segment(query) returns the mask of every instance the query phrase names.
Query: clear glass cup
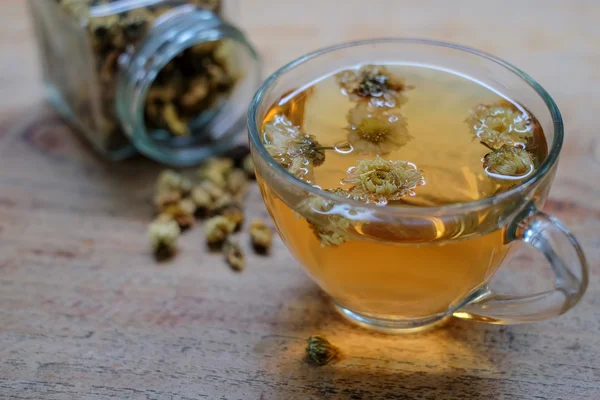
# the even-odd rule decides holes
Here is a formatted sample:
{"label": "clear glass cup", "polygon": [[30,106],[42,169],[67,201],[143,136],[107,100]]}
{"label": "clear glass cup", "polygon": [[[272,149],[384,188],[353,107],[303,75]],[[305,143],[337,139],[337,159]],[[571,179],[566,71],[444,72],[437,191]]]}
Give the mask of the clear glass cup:
{"label": "clear glass cup", "polygon": [[[358,324],[386,332],[408,332],[432,326],[450,316],[498,324],[512,324],[543,320],[564,313],[579,301],[586,289],[588,281],[588,267],[582,250],[570,231],[558,220],[540,211],[547,197],[555,172],[563,140],[563,125],[559,109],[546,91],[525,73],[505,62],[475,50],[451,44],[415,39],[383,39],[348,43],[320,50],[302,57],[281,68],[266,80],[253,99],[248,112],[248,124],[251,148],[259,184],[267,207],[283,240],[293,255],[325,292],[329,294],[340,313]],[[261,126],[268,109],[285,94],[336,71],[372,63],[421,65],[465,75],[482,83],[517,101],[536,116],[544,131],[549,145],[549,154],[535,173],[520,185],[495,196],[476,201],[437,207],[381,206],[342,199],[293,177],[269,155],[262,142]],[[490,278],[500,266],[511,245],[521,240],[544,254],[554,275],[554,288],[526,296],[514,296],[498,293],[488,285]],[[309,219],[314,229],[332,229],[331,222],[342,217],[351,224],[349,241],[330,249],[314,252],[316,240],[306,225]],[[353,268],[351,274],[345,267],[357,263],[343,251],[358,241],[368,250],[361,261],[364,268]],[[389,254],[390,265],[368,262],[372,253]],[[318,207],[305,207],[316,202]]]}

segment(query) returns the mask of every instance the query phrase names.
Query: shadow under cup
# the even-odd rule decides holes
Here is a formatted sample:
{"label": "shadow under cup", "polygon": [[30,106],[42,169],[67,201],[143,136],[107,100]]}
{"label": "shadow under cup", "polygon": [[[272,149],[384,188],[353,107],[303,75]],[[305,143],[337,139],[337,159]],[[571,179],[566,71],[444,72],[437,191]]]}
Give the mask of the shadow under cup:
{"label": "shadow under cup", "polygon": [[[258,91],[249,109],[248,120],[250,140],[258,181],[267,207],[282,238],[293,255],[325,292],[329,294],[342,314],[363,325],[385,331],[402,332],[427,327],[451,315],[495,323],[518,323],[544,319],[563,313],[580,299],[587,285],[587,264],[575,239],[559,221],[540,212],[552,182],[563,138],[563,127],[559,111],[547,92],[525,74],[509,64],[471,49],[449,44],[422,40],[383,39],[344,44],[309,54],[285,66],[273,74]],[[549,154],[533,175],[524,183],[504,193],[477,201],[439,207],[379,206],[336,197],[293,177],[269,155],[262,142],[262,124],[268,109],[285,94],[311,84],[324,76],[364,64],[403,64],[444,70],[469,77],[517,101],[536,116],[550,146]],[[515,239],[524,241],[544,253],[556,277],[554,288],[533,295],[517,297],[496,294],[485,284],[501,264]],[[314,231],[336,234],[331,228],[332,220],[346,223],[347,241],[338,246],[322,246]]]}

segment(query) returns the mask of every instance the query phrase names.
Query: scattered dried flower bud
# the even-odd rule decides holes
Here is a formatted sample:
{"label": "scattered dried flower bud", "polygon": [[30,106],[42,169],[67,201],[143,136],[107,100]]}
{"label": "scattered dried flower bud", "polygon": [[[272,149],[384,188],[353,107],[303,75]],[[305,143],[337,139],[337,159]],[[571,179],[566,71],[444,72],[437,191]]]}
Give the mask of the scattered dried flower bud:
{"label": "scattered dried flower bud", "polygon": [[180,233],[180,228],[176,222],[172,220],[167,220],[164,218],[159,218],[150,224],[148,234],[152,250],[157,260],[163,260],[172,257],[176,251],[177,247],[177,243]]}
{"label": "scattered dried flower bud", "polygon": [[208,215],[210,209],[213,202],[212,198],[210,194],[203,186],[197,186],[192,189],[191,196],[196,206],[195,215],[199,217],[204,217]]}
{"label": "scattered dried flower bud", "polygon": [[214,181],[208,180],[204,180],[206,181],[201,182],[199,186],[209,193],[210,196],[213,200],[221,198],[229,194],[224,190],[224,189],[213,182]]}
{"label": "scattered dried flower bud", "polygon": [[531,117],[507,101],[503,101],[490,105],[479,104],[471,110],[469,116],[466,121],[479,141],[492,149],[499,149],[504,145],[509,145],[514,146],[520,144],[525,144],[529,138],[533,135],[534,124],[531,123]]}
{"label": "scattered dried flower bud", "polygon": [[238,203],[233,201],[228,204],[216,212],[225,217],[235,224],[234,232],[236,232],[240,230],[243,224],[244,220],[244,213],[242,209]]}
{"label": "scattered dried flower bud", "polygon": [[335,346],[328,340],[324,337],[319,335],[315,335],[308,338],[307,343],[306,351],[310,359],[317,364],[321,366],[325,365],[335,358],[339,353],[339,349]]}
{"label": "scattered dried flower bud", "polygon": [[254,163],[251,155],[248,155],[244,158],[242,166],[247,175],[249,179],[255,179],[255,172]]}
{"label": "scattered dried flower bud", "polygon": [[241,198],[245,197],[247,190],[248,180],[245,172],[241,169],[233,169],[227,177],[227,189],[234,197]]}
{"label": "scattered dried flower bud", "polygon": [[207,220],[204,227],[205,229],[206,241],[210,248],[219,248],[230,234],[235,230],[235,224],[225,217],[220,215],[211,218]]}
{"label": "scattered dried flower bud", "polygon": [[403,161],[388,161],[378,156],[373,160],[361,160],[357,167],[353,167],[348,170],[347,177],[342,183],[354,185],[350,192],[356,199],[384,204],[392,200],[398,200],[409,193],[413,189],[417,186],[424,184],[422,173],[413,164]]}
{"label": "scattered dried flower bud", "polygon": [[223,251],[226,260],[229,266],[235,271],[239,272],[243,270],[245,266],[245,257],[243,252],[240,246],[238,241],[232,237],[228,237],[225,241],[223,245]]}
{"label": "scattered dried flower bud", "polygon": [[533,161],[530,155],[526,150],[519,147],[513,147],[508,145],[504,145],[499,149],[488,153],[484,158],[484,164],[485,170],[488,175],[496,180],[500,180],[506,183],[514,183],[515,180],[523,179],[531,174],[534,169]]}
{"label": "scattered dried flower bud", "polygon": [[233,199],[233,198],[229,193],[225,193],[220,197],[216,198],[212,203],[210,207],[209,211],[211,215],[220,214],[222,210],[237,202]]}
{"label": "scattered dried flower bud", "polygon": [[164,208],[163,213],[164,214],[170,215],[173,220],[177,222],[182,231],[186,230],[192,226],[195,222],[194,213],[196,208],[194,203],[189,199],[185,199],[175,204],[170,205]]}
{"label": "scattered dried flower bud", "polygon": [[158,212],[163,212],[166,208],[176,204],[181,200],[181,196],[180,192],[158,192],[154,197],[154,204]]}
{"label": "scattered dried flower bud", "polygon": [[182,211],[188,214],[193,216],[196,212],[197,206],[193,199],[191,198],[185,198],[180,201],[179,205]]}
{"label": "scattered dried flower bud", "polygon": [[386,154],[407,144],[413,138],[408,132],[406,120],[399,111],[385,108],[374,108],[363,102],[359,104],[348,112],[347,119],[350,125],[347,129],[349,131],[348,142],[359,152],[365,154]]}
{"label": "scattered dried flower bud", "polygon": [[160,174],[157,180],[156,185],[156,193],[166,193],[177,192],[183,195],[187,194],[191,189],[192,185],[190,181],[186,178],[180,174],[172,170],[163,170]]}
{"label": "scattered dried flower bud", "polygon": [[272,238],[273,234],[271,229],[264,220],[257,218],[252,221],[250,227],[250,231],[251,241],[254,249],[256,253],[261,254],[266,254],[268,253],[272,243]]}
{"label": "scattered dried flower bud", "polygon": [[234,167],[232,159],[227,158],[209,158],[198,170],[198,179],[210,181],[220,188],[225,188],[227,185],[227,177]]}

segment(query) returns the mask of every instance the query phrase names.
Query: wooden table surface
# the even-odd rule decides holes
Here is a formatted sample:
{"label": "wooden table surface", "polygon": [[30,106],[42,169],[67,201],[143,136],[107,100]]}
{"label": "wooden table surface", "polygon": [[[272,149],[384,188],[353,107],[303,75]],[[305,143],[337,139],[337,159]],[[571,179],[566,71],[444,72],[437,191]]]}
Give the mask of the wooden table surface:
{"label": "wooden table surface", "polygon": [[[206,254],[200,228],[182,237],[181,253],[172,263],[157,265],[149,254],[145,230],[153,212],[149,202],[153,181],[160,167],[140,157],[114,166],[98,157],[45,106],[30,22],[24,0],[0,1],[0,333],[0,399],[338,399],[600,399],[600,231],[600,134],[597,116],[600,109],[600,3],[596,1],[430,1],[241,1],[244,28],[263,55],[267,72],[310,50],[345,40],[382,36],[426,37],[461,43],[485,50],[516,64],[536,78],[555,98],[565,118],[567,137],[558,174],[546,209],[569,225],[581,241],[592,267],[589,290],[577,308],[551,321],[523,326],[496,326],[457,321],[442,329],[412,336],[386,336],[359,329],[338,318],[326,300],[277,239],[271,257],[250,256],[247,269],[239,275],[229,270],[218,255]],[[304,359],[305,338],[321,331],[341,347],[345,358],[334,364],[317,368]],[[519,274],[544,263],[535,253],[523,252],[504,272]],[[251,215],[267,216],[255,187],[248,201]]]}

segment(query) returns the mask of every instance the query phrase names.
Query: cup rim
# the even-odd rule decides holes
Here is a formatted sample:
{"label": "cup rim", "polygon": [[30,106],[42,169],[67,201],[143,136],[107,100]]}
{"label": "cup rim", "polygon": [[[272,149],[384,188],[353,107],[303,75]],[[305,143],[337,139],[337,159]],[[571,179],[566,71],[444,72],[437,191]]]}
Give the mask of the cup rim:
{"label": "cup rim", "polygon": [[561,149],[564,137],[564,125],[559,109],[549,93],[529,75],[515,66],[488,53],[469,47],[452,43],[418,38],[376,38],[372,39],[346,42],[322,48],[304,55],[290,62],[277,70],[267,78],[258,90],[249,105],[247,121],[250,141],[260,156],[267,164],[271,168],[286,179],[290,183],[310,193],[330,200],[340,202],[340,197],[304,182],[291,174],[270,155],[263,144],[258,128],[257,113],[262,100],[267,91],[277,80],[280,76],[309,61],[324,54],[351,47],[385,43],[406,43],[449,48],[472,54],[493,62],[511,71],[525,81],[542,98],[552,117],[553,122],[554,136],[551,148],[547,156],[539,167],[531,177],[521,184],[502,193],[474,201],[431,207],[418,207],[399,205],[392,207],[385,207],[372,203],[365,203],[349,198],[344,200],[344,204],[358,208],[375,210],[379,213],[395,215],[453,213],[482,208],[499,203],[515,195],[525,192],[539,181],[550,171],[557,160]]}

